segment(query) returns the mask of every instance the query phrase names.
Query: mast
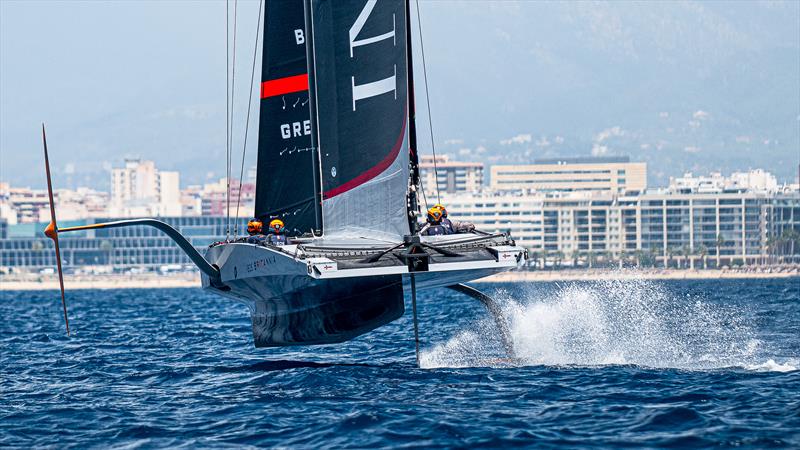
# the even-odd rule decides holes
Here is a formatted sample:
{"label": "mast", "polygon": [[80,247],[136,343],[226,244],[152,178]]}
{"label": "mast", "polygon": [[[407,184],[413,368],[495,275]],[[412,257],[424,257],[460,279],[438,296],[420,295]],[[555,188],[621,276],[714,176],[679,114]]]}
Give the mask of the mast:
{"label": "mast", "polygon": [[309,93],[309,105],[311,125],[311,168],[313,175],[314,190],[315,234],[322,234],[322,187],[320,174],[321,170],[321,160],[319,143],[318,124],[318,116],[316,104],[315,61],[314,56],[313,33],[313,24],[311,0],[304,0],[303,4],[304,10],[304,21],[306,37],[306,53]]}
{"label": "mast", "polygon": [[413,55],[410,6],[410,0],[405,0],[406,28],[406,47],[408,91],[409,139],[409,189],[407,197],[409,228],[413,235],[418,234],[419,230],[419,224],[417,218],[419,207],[418,191],[420,187],[419,170],[419,162],[417,148],[415,95],[414,84]]}

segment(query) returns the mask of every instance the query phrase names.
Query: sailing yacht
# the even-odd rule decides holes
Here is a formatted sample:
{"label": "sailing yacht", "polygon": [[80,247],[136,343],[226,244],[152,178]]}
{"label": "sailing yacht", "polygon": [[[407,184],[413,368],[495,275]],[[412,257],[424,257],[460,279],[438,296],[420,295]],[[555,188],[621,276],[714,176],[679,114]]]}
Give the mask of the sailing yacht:
{"label": "sailing yacht", "polygon": [[58,233],[93,228],[144,225],[157,227],[174,239],[202,271],[202,288],[245,303],[250,309],[255,347],[340,343],[398,319],[405,313],[404,292],[426,289],[449,287],[484,300],[461,283],[514,268],[528,257],[525,250],[504,233],[475,232],[442,236],[421,236],[419,224],[419,190],[409,9],[408,0],[357,0],[351,1],[313,0],[265,2],[255,215],[266,223],[277,217],[285,223],[292,242],[284,246],[259,245],[233,240],[216,243],[201,256],[178,232],[151,218],[60,229],[50,224]]}

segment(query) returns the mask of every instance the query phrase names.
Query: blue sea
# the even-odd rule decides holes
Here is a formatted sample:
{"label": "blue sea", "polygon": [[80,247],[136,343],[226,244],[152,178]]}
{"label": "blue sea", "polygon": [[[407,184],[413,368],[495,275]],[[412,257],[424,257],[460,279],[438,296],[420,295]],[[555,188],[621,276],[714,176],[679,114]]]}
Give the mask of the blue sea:
{"label": "blue sea", "polygon": [[483,284],[475,285],[502,301],[519,360],[506,360],[494,326],[481,304],[446,290],[423,292],[419,299],[422,368],[416,367],[410,305],[404,318],[343,345],[255,350],[246,306],[194,289],[68,290],[72,337],[65,337],[59,295],[54,291],[0,293],[0,447],[22,448],[45,447],[274,447],[311,448],[564,446],[569,447],[800,447],[800,278],[776,280],[698,281],[631,281]]}

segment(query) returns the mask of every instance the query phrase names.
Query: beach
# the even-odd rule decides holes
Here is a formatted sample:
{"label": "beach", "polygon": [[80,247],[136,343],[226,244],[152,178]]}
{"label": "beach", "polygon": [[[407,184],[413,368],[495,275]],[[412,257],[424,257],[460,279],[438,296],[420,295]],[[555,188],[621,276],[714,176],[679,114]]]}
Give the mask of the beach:
{"label": "beach", "polygon": [[[680,269],[573,269],[505,272],[475,281],[479,283],[486,282],[536,282],[621,280],[691,280],[714,279],[762,279],[800,277],[800,267],[796,265],[780,267],[763,267],[744,269],[714,269],[702,270]],[[66,290],[85,289],[101,289],[174,288],[191,288],[200,286],[200,277],[198,273],[188,272],[164,275],[151,273],[139,274],[65,275],[64,280]],[[0,276],[0,291],[20,290],[43,290],[58,289],[58,277],[54,274],[17,274]]]}

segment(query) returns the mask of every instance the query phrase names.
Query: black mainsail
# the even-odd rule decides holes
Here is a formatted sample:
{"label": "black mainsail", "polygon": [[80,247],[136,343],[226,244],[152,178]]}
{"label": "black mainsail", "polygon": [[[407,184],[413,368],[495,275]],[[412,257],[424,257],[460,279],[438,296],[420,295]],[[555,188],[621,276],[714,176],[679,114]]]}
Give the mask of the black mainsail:
{"label": "black mainsail", "polygon": [[322,181],[322,215],[325,236],[360,237],[382,236],[396,239],[409,233],[406,197],[409,173],[407,72],[406,57],[407,34],[405,1],[389,1],[365,0],[309,0],[312,33],[314,78],[312,98],[316,105],[317,120],[312,125],[317,133]]}
{"label": "black mainsail", "polygon": [[309,110],[309,102],[304,5],[301,1],[267,1],[264,20],[262,69],[255,215],[265,221],[279,217],[285,222],[288,234],[297,235],[321,228],[319,200],[319,184],[315,182],[319,164],[311,139],[312,125]]}

